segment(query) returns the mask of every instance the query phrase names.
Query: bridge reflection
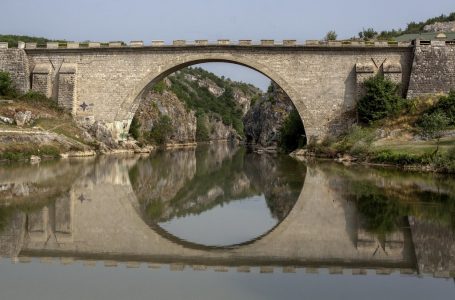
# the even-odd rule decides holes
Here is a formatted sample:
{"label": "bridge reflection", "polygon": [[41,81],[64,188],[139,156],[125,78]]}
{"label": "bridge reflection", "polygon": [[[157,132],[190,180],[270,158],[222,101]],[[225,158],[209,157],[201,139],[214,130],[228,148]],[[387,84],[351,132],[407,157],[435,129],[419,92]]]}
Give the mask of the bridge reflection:
{"label": "bridge reflection", "polygon": [[[328,268],[333,274],[348,269],[357,274],[364,274],[368,268],[386,274],[396,271],[413,274],[430,273],[436,276],[454,277],[455,265],[453,260],[455,245],[451,224],[452,208],[444,204],[415,201],[417,193],[452,198],[451,182],[423,175],[396,176],[393,172],[361,168],[346,168],[327,163],[307,164],[256,157],[260,163],[253,163],[251,155],[230,150],[211,152],[212,159],[206,160],[196,150],[169,152],[160,157],[173,162],[160,165],[153,160],[137,156],[125,157],[101,157],[97,159],[59,162],[58,173],[53,163],[23,172],[0,173],[3,186],[17,184],[27,173],[26,183],[38,186],[33,192],[38,198],[41,190],[44,196],[59,181],[59,191],[47,201],[38,202],[35,208],[13,209],[1,223],[1,254],[24,262],[33,256],[46,260],[60,257],[65,264],[76,259],[91,262],[104,261],[107,266],[123,262],[133,267],[141,263],[158,264],[170,264],[174,270],[189,266],[196,270],[212,267],[219,271],[234,266],[240,271],[247,271],[252,267],[260,267],[263,272],[269,272],[278,267],[289,272],[305,267],[310,271],[320,268]],[[184,214],[197,214],[218,204],[234,201],[242,196],[253,194],[260,190],[264,192],[271,213],[277,220],[277,225],[255,239],[226,247],[209,247],[182,240],[166,232],[156,224],[160,221]],[[222,187],[223,193],[214,193],[215,188],[227,180],[216,180],[223,174],[229,174],[229,187]],[[18,195],[9,188],[9,203],[14,202],[14,197],[24,197],[23,193]],[[150,211],[150,204],[160,200],[159,210]],[[198,184],[198,178],[207,183],[209,178],[214,179],[202,188]],[[364,208],[375,206],[376,214]],[[216,173],[227,168],[229,172]],[[424,213],[432,210],[436,213]]]}

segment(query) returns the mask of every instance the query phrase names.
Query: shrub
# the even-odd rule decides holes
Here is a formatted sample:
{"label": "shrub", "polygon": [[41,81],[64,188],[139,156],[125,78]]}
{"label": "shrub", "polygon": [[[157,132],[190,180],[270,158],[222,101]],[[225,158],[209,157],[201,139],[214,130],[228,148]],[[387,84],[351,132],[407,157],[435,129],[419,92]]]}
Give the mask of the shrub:
{"label": "shrub", "polygon": [[141,124],[139,120],[135,117],[133,117],[132,121],[130,126],[129,133],[134,139],[138,140],[140,136],[140,130]]}
{"label": "shrub", "polygon": [[172,125],[172,121],[169,116],[166,115],[162,115],[156,125],[154,126],[153,127],[150,133],[150,138],[160,145],[164,145],[167,141],[173,129]]}
{"label": "shrub", "polygon": [[447,96],[444,96],[440,97],[438,101],[434,106],[427,110],[427,114],[439,113],[443,114],[447,117],[448,121],[448,125],[455,125],[455,91],[451,91]]}
{"label": "shrub", "polygon": [[207,118],[205,114],[200,114],[197,116],[196,129],[196,141],[208,141],[209,139],[209,132],[207,126]]}
{"label": "shrub", "polygon": [[376,152],[372,158],[373,161],[379,163],[387,163],[399,165],[405,165],[418,164],[423,162],[423,158],[417,155],[400,152],[393,152],[389,150],[381,150],[383,151]]}
{"label": "shrub", "polygon": [[394,115],[401,111],[406,102],[399,95],[399,86],[390,80],[385,78],[381,74],[367,79],[364,83],[366,94],[359,101],[357,108],[358,112],[359,120],[364,123],[370,123],[385,118],[385,117]]}
{"label": "shrub", "polygon": [[289,115],[285,120],[283,125],[280,131],[281,136],[280,141],[280,146],[284,151],[289,152],[304,146],[306,142],[305,133],[304,127],[301,119],[299,114],[295,108],[294,108]]}
{"label": "shrub", "polygon": [[48,98],[43,94],[39,92],[34,91],[30,91],[25,94],[21,96],[17,99],[27,102],[31,104],[39,105],[48,107],[53,109],[62,111],[63,109],[62,108],[58,106],[58,104],[55,100]]}
{"label": "shrub", "polygon": [[420,128],[423,136],[433,139],[434,138],[439,138],[442,130],[448,127],[450,120],[442,111],[437,110],[430,114],[426,113],[420,118],[418,125]]}
{"label": "shrub", "polygon": [[369,29],[364,29],[360,32],[359,33],[359,38],[366,40],[371,40],[375,38],[378,34],[373,28],[367,28]]}
{"label": "shrub", "polygon": [[166,85],[164,81],[165,80],[162,80],[160,81],[153,86],[153,91],[157,93],[162,94],[166,89]]}
{"label": "shrub", "polygon": [[0,72],[0,96],[10,96],[11,94],[14,90],[12,86],[12,82],[10,74],[7,72]]}
{"label": "shrub", "polygon": [[455,163],[455,146],[452,146],[447,152],[447,157],[448,159],[454,161]]}
{"label": "shrub", "polygon": [[373,128],[364,127],[362,126],[353,126],[347,133],[347,134],[343,136],[336,146],[337,151],[346,152],[356,155],[361,154],[366,154],[369,150],[369,148],[375,137],[375,132]]}
{"label": "shrub", "polygon": [[325,37],[325,40],[328,41],[335,41],[337,38],[337,33],[333,30],[332,30],[328,32],[327,33]]}

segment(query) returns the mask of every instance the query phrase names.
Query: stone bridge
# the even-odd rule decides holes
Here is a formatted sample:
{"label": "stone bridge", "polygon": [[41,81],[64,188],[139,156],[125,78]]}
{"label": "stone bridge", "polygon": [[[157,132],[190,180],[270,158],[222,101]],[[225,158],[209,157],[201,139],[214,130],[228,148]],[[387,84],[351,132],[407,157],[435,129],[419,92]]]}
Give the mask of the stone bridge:
{"label": "stone bridge", "polygon": [[401,84],[403,95],[417,96],[431,93],[446,92],[455,87],[455,47],[451,41],[415,41],[414,46],[409,43],[365,42],[329,42],[307,41],[302,45],[293,40],[287,40],[280,44],[265,39],[259,44],[244,40],[234,44],[227,40],[220,40],[213,45],[202,39],[191,44],[179,39],[170,46],[155,40],[149,47],[140,42],[132,42],[127,46],[117,43],[102,44],[98,43],[68,43],[64,44],[48,43],[44,48],[32,43],[19,43],[19,49],[8,49],[7,43],[0,44],[0,69],[10,71],[20,91],[35,90],[55,99],[62,106],[71,111],[76,119],[84,123],[103,122],[118,140],[126,136],[130,123],[144,92],[155,83],[173,72],[190,65],[207,62],[228,62],[249,67],[267,76],[283,88],[295,105],[302,118],[308,138],[322,139],[329,134],[336,134],[355,121],[354,109],[364,80],[379,72]]}

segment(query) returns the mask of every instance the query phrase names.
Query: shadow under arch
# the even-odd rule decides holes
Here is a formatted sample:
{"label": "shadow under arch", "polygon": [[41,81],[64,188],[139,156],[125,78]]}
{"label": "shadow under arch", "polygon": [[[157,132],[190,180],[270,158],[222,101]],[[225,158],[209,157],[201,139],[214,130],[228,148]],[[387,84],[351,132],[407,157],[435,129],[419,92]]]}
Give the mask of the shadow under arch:
{"label": "shadow under arch", "polygon": [[[243,66],[256,71],[267,77],[278,85],[288,96],[298,112],[306,130],[307,130],[306,124],[316,124],[312,114],[307,108],[304,102],[300,98],[299,94],[284,78],[267,66],[255,60],[238,55],[223,53],[203,53],[205,54],[190,55],[184,56],[184,58],[178,61],[173,61],[164,66],[160,66],[157,70],[152,70],[136,85],[125,100],[121,104],[116,114],[115,121],[128,121],[128,127],[138,107],[144,93],[152,86],[173,73],[186,67],[198,64],[214,62],[229,63]],[[311,131],[307,133],[308,137],[312,135]]]}
{"label": "shadow under arch", "polygon": [[[238,243],[217,246],[213,245],[205,245],[200,243],[188,241],[173,234],[163,228],[155,222],[144,217],[143,212],[140,208],[139,202],[140,202],[132,183],[130,182],[132,191],[131,196],[131,201],[133,201],[133,206],[137,214],[148,227],[163,238],[177,245],[190,249],[208,251],[221,251],[232,250],[251,245],[265,238],[285,224],[290,223],[286,221],[296,208],[298,203],[303,200],[302,196],[304,192],[305,184],[307,177],[308,168],[306,164],[302,164],[290,158],[295,163],[301,164],[299,168],[295,168],[300,172],[301,170],[303,179],[300,190],[296,200],[293,204],[291,209],[283,216],[284,217],[272,227],[263,233],[251,239]],[[296,175],[291,172],[291,176],[295,176]]]}

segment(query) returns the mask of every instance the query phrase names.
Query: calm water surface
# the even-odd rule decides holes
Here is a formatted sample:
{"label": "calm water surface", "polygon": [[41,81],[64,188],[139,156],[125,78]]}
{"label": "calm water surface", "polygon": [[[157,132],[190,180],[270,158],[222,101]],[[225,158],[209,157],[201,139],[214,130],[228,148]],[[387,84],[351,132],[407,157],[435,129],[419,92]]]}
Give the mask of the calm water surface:
{"label": "calm water surface", "polygon": [[222,144],[204,146],[191,150],[178,150],[156,153],[149,156],[107,156],[95,158],[43,162],[39,165],[17,164],[0,166],[0,256],[0,299],[429,299],[453,299],[455,293],[455,177],[430,174],[408,173],[393,170],[341,165],[327,162],[303,163],[283,155],[261,155],[250,153],[243,148]]}

